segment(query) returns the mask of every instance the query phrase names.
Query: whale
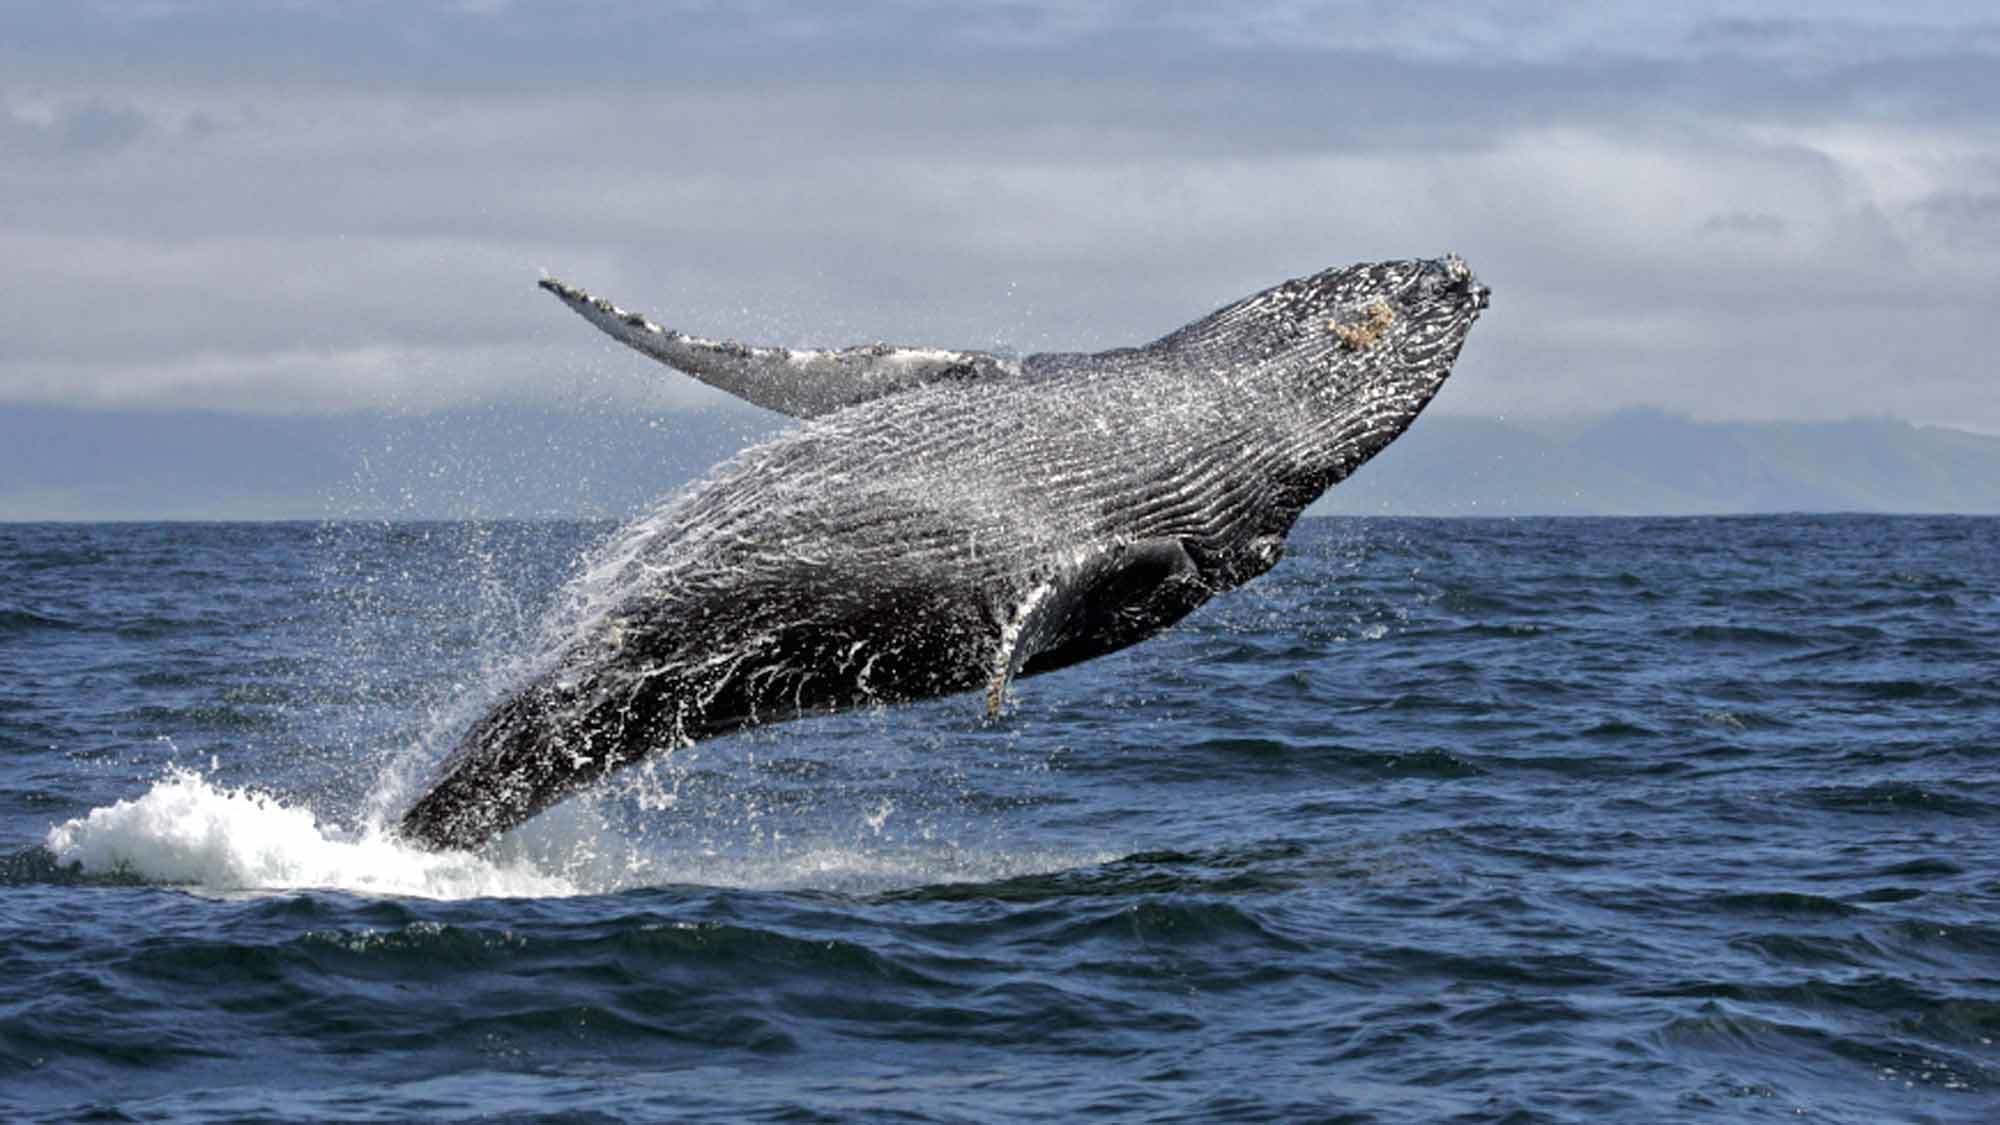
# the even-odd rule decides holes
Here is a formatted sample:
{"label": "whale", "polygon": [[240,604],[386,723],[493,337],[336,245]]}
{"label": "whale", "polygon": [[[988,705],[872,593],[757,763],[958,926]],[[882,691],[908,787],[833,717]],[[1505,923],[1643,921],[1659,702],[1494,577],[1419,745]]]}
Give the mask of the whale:
{"label": "whale", "polygon": [[990,719],[1003,714],[1015,681],[1072,666],[1161,634],[1206,602],[1271,570],[1304,508],[1402,434],[1442,387],[1491,294],[1457,255],[1336,267],[1266,288],[1139,347],[1015,357],[976,351],[877,344],[825,349],[753,346],[680,333],[551,277],[539,285],[610,337],[697,380],[799,423],[749,448],[613,534],[571,582],[513,687],[467,729],[395,830],[428,849],[475,849],[557,803],[648,757],[764,724],[967,693]]}

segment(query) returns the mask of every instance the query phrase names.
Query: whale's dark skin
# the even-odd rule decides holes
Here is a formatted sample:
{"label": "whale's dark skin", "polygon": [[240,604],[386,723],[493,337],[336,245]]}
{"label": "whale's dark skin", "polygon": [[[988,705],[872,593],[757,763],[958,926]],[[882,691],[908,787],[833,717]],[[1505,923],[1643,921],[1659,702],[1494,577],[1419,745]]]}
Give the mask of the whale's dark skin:
{"label": "whale's dark skin", "polygon": [[400,820],[401,835],[430,847],[473,848],[645,755],[750,726],[863,706],[981,690],[992,714],[1015,677],[1051,671],[1134,644],[1167,628],[1204,602],[1271,569],[1303,508],[1401,434],[1442,385],[1489,293],[1456,257],[1357,265],[1287,282],[1229,306],[1144,347],[1009,360],[975,352],[869,347],[826,352],[754,348],[681,336],[553,280],[541,284],[620,341],[750,401],[806,419],[803,425],[746,451],[623,532],[574,586],[560,640],[521,686],[469,729],[433,786]]}

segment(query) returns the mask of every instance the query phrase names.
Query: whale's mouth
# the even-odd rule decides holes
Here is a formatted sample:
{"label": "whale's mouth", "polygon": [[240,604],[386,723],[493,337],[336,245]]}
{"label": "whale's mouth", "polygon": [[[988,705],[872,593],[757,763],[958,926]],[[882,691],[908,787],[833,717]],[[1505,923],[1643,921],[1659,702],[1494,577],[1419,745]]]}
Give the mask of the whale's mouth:
{"label": "whale's mouth", "polygon": [[1490,288],[1479,282],[1463,259],[1454,253],[1447,253],[1443,258],[1436,260],[1435,265],[1443,275],[1443,283],[1437,295],[1447,297],[1461,297],[1468,303],[1472,312],[1476,313],[1489,307],[1491,292]]}

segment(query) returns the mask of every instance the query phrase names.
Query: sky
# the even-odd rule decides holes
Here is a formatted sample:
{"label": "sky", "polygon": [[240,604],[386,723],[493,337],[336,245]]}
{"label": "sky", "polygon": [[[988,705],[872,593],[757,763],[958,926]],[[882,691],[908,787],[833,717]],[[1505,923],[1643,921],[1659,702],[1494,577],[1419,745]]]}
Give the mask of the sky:
{"label": "sky", "polygon": [[567,409],[582,402],[664,417],[716,408],[716,394],[602,340],[533,284],[550,273],[690,332],[801,346],[888,341],[1035,352],[1137,344],[1273,282],[1349,261],[1462,253],[1495,295],[1436,411],[1479,417],[1544,419],[1648,406],[1703,420],[1887,418],[2000,433],[1989,340],[2000,293],[2000,17],[1983,3],[1636,2],[1191,4],[1167,0],[985,3],[457,2],[0,2],[0,408],[332,417],[490,407]]}

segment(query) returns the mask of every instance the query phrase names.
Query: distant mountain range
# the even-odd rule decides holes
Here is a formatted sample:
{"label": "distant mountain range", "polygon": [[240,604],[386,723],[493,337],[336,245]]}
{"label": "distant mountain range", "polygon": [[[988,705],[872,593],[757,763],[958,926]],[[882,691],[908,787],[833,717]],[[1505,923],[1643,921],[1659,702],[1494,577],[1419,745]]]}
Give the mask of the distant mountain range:
{"label": "distant mountain range", "polygon": [[782,418],[747,408],[678,412],[650,418],[619,410],[555,411],[501,406],[432,414],[299,417],[0,407],[0,520],[299,519],[619,518],[631,514],[785,423]]}
{"label": "distant mountain range", "polygon": [[[620,410],[565,412],[499,407],[451,414],[306,418],[0,407],[0,519],[143,519],[617,517],[628,515],[786,422],[776,416],[734,406],[648,418]],[[1894,421],[1709,423],[1641,409],[1570,422],[1518,422],[1427,414],[1408,434],[1315,506],[1314,514],[1468,515],[1737,513],[1815,511],[2000,513],[2000,438]]]}
{"label": "distant mountain range", "polygon": [[1652,410],[1626,410],[1587,420],[1521,423],[1438,415],[1423,417],[1406,435],[1320,501],[1315,514],[1480,515],[1630,515],[1834,512],[2000,513],[2000,438],[1891,420],[1824,422],[1699,422]]}

